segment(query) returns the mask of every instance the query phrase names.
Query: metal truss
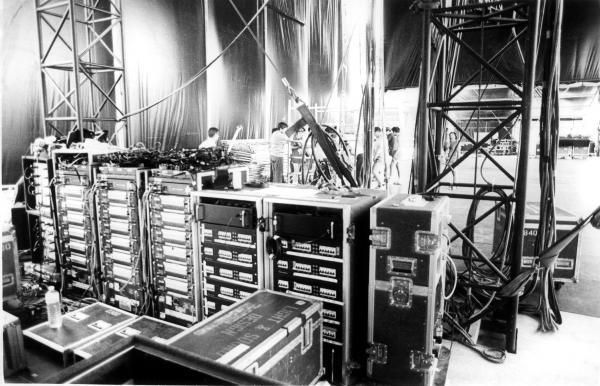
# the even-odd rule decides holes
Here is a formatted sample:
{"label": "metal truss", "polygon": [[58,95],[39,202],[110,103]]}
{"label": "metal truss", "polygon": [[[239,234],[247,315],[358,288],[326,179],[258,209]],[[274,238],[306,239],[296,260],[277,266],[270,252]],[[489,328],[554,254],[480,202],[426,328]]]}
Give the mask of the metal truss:
{"label": "metal truss", "polygon": [[79,131],[80,139],[84,138],[84,129],[98,133],[102,131],[112,132],[126,114],[127,103],[125,89],[121,0],[35,0],[42,89],[42,104],[45,135],[65,135]]}
{"label": "metal truss", "polygon": [[[466,286],[492,292],[497,291],[521,272],[526,194],[529,140],[539,28],[539,0],[472,2],[455,1],[453,6],[440,6],[438,1],[422,0],[420,4],[423,20],[423,58],[421,72],[419,112],[415,145],[414,191],[446,195],[454,199],[491,201],[496,203],[464,227],[450,222],[449,226],[452,231],[451,242],[461,241],[470,251],[469,256],[455,255],[451,257],[465,260],[465,265],[476,263],[484,267],[493,280],[483,282],[468,275]],[[497,212],[502,207],[507,208],[507,223],[514,216],[513,226],[508,231],[508,240],[512,241],[512,248],[506,251],[506,263],[498,264],[478,248],[469,234],[477,225]],[[521,125],[517,167],[511,172],[489,151],[493,137],[503,139],[520,119]],[[477,178],[477,166],[472,180],[447,182],[447,178],[464,166],[467,159],[472,159],[482,157],[499,171],[506,183],[497,185]],[[458,158],[450,156],[454,161],[447,164],[441,161],[444,130],[451,128],[472,147]],[[490,84],[499,84],[511,91],[512,98],[486,99],[481,93],[475,101],[458,100],[457,96],[470,85],[485,89]],[[509,299],[505,306],[505,341],[507,351],[515,352],[517,331],[516,321],[519,301],[518,296]],[[521,79],[511,79],[498,65],[499,59],[510,50],[518,53],[512,60],[523,64]],[[477,63],[479,69],[458,84],[454,78],[459,51],[461,56]],[[499,113],[503,114],[496,125],[480,138],[478,117]],[[501,31],[505,41],[496,52],[490,53],[489,46],[484,50],[487,31]],[[459,123],[457,113],[470,118]],[[474,38],[480,38],[477,47],[471,46]],[[456,193],[448,187],[458,187],[461,193]]]}

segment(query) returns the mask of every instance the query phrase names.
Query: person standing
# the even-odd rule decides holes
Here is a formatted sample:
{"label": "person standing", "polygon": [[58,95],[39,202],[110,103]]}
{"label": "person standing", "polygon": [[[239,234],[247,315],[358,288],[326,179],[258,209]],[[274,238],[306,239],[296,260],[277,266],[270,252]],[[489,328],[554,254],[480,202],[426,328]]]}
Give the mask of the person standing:
{"label": "person standing", "polygon": [[208,138],[206,139],[200,144],[199,149],[208,148],[214,148],[218,146],[219,144],[219,129],[215,127],[211,127],[208,131]]}
{"label": "person standing", "polygon": [[459,155],[458,140],[456,132],[450,132],[448,136],[449,140],[446,161],[447,165],[451,165],[453,163],[457,160]]}
{"label": "person standing", "polygon": [[400,167],[399,163],[400,155],[400,131],[399,127],[393,127],[391,135],[389,139],[389,151],[391,160],[390,163],[390,179],[393,178],[394,171],[396,171],[398,178],[398,184],[400,179]]}
{"label": "person standing", "polygon": [[271,181],[275,183],[280,183],[284,182],[283,179],[284,160],[286,155],[286,144],[291,141],[285,131],[288,127],[285,122],[280,122],[272,131],[270,142],[271,175]]}
{"label": "person standing", "polygon": [[302,127],[292,136],[292,148],[290,164],[294,178],[294,183],[299,183],[301,179],[300,175],[302,163],[302,153],[306,130]]}
{"label": "person standing", "polygon": [[375,188],[379,188],[385,185],[385,170],[386,169],[385,156],[389,151],[387,138],[384,138],[382,130],[379,126],[374,128],[373,145],[372,151],[373,153],[373,158],[372,173],[378,184]]}

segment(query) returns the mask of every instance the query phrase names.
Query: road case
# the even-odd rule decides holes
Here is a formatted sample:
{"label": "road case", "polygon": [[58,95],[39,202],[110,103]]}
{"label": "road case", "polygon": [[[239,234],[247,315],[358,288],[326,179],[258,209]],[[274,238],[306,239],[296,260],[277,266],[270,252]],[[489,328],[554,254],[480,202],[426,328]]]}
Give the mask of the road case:
{"label": "road case", "polygon": [[205,190],[191,193],[195,214],[195,218],[200,247],[196,252],[201,265],[201,286],[203,313],[205,318],[236,302],[249,296],[257,290],[264,288],[265,279],[264,245],[264,222],[263,203],[264,189],[244,189],[239,191]]}
{"label": "road case", "polygon": [[130,322],[111,333],[103,336],[82,346],[74,351],[76,357],[85,359],[103,352],[109,349],[115,344],[132,336],[143,336],[163,344],[164,343],[178,334],[184,331],[183,327],[147,316],[142,316]]}
{"label": "road case", "polygon": [[369,306],[367,375],[375,382],[385,384],[420,385],[432,385],[437,364],[437,353],[443,332],[443,310],[445,274],[445,260],[447,252],[447,225],[449,218],[447,197],[439,197],[398,194],[386,199],[371,209],[371,247],[369,257]]}
{"label": "road case", "polygon": [[17,317],[4,311],[1,311],[1,316],[3,328],[3,362],[4,376],[8,376],[27,367],[26,359],[23,341],[23,336],[20,321]]}
{"label": "road case", "polygon": [[2,238],[3,251],[2,252],[2,270],[3,288],[2,293],[4,301],[16,299],[20,289],[20,277],[19,262],[16,237],[12,226],[8,225],[3,225]]}
{"label": "road case", "polygon": [[102,303],[95,303],[63,315],[63,322],[61,328],[50,328],[48,321],[25,330],[23,333],[25,337],[63,355],[63,361],[66,362],[70,351],[75,349],[90,341],[112,332],[135,318],[135,315]]}
{"label": "road case", "polygon": [[[579,269],[578,260],[580,253],[580,237],[576,236],[560,253],[556,261],[554,269],[554,280],[558,282],[577,282],[579,277]],[[534,261],[538,258],[534,254],[540,216],[540,206],[539,202],[529,202],[526,205],[523,248],[522,269],[528,269],[534,266]],[[567,211],[557,207],[555,208],[556,218],[556,232],[557,240],[561,238],[577,225],[578,219],[575,215]],[[502,238],[504,230],[505,220],[504,206],[496,212],[495,220],[494,235],[494,246],[496,247]]]}
{"label": "road case", "polygon": [[169,346],[202,356],[222,364],[287,384],[313,384],[322,376],[321,302],[304,299],[267,290],[260,290],[242,301],[235,304],[194,326],[172,339]]}
{"label": "road case", "polygon": [[265,200],[269,217],[267,248],[270,255],[269,263],[270,281],[269,286],[277,291],[284,292],[319,300],[323,302],[323,351],[326,380],[333,384],[346,384],[355,382],[364,376],[367,322],[368,260],[369,209],[384,197],[385,192],[372,190],[357,190],[353,192],[322,192],[316,189],[275,187],[268,190]]}

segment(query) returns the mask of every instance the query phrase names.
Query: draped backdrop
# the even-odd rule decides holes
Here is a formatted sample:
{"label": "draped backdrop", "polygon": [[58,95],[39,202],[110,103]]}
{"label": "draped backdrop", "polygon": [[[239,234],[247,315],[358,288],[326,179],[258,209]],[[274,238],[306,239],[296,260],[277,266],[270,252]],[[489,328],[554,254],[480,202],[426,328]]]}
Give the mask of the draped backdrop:
{"label": "draped backdrop", "polygon": [[[289,107],[287,94],[280,77],[286,77],[302,98],[311,105],[324,105],[331,95],[340,97],[334,84],[351,27],[343,17],[351,9],[359,9],[364,0],[271,0],[251,29],[277,68],[268,61],[252,36],[247,32],[201,77],[189,87],[158,106],[130,118],[128,130],[131,143],[143,142],[148,147],[169,148],[195,147],[205,138],[208,127],[219,126],[223,138],[229,138],[238,123],[244,127],[240,138],[266,138],[277,122],[288,119]],[[123,4],[123,25],[126,85],[129,112],[134,111],[167,94],[198,72],[227,46],[243,27],[243,22],[228,0],[125,0]],[[29,143],[43,134],[36,21],[32,0],[10,0],[2,4],[2,145],[2,179],[4,184],[16,182],[20,174],[20,156],[27,153]],[[565,4],[561,65],[562,82],[600,80],[600,0],[567,0]],[[413,0],[384,0],[385,89],[413,88],[418,84],[420,57],[420,16],[408,9]],[[349,62],[342,67],[339,93],[348,93],[350,83],[360,85],[362,80],[352,68],[357,63]],[[263,4],[263,0],[233,0],[244,20],[249,20]],[[504,71],[516,77],[521,69],[510,52],[500,61]],[[473,71],[473,64],[460,58],[457,77],[458,82]],[[67,86],[74,80],[56,75],[55,82]],[[47,99],[52,106],[59,98],[51,88]],[[503,39],[486,39],[486,44],[503,44]],[[349,48],[352,52],[360,45],[356,36]],[[83,100],[83,110],[89,107]],[[115,127],[104,127],[111,132]]]}
{"label": "draped backdrop", "polygon": [[[561,82],[590,81],[600,81],[600,0],[564,0],[564,10],[561,49]],[[421,15],[410,10],[413,0],[385,0],[385,33],[385,78],[386,90],[400,89],[418,86],[421,55]],[[522,69],[517,53],[514,48],[508,50],[498,61],[499,70],[513,80],[522,79],[521,73]],[[479,63],[466,54],[459,58],[456,77],[458,84],[479,68]],[[508,36],[502,36],[500,32],[490,31],[485,32],[485,52],[497,52],[507,41]],[[481,43],[477,34],[472,34],[467,41],[471,47],[479,47]]]}
{"label": "draped backdrop", "polygon": [[[150,147],[162,149],[196,147],[206,137],[209,126],[220,127],[222,138],[230,138],[237,124],[245,127],[239,138],[268,138],[270,128],[288,117],[288,96],[280,78],[284,76],[308,104],[321,103],[329,96],[340,60],[339,46],[340,0],[272,0],[250,28],[278,68],[271,65],[248,31],[193,84],[157,106],[130,118],[128,124],[130,144],[141,142]],[[123,44],[128,112],[135,111],[163,97],[197,73],[229,44],[242,28],[244,24],[228,0],[127,0],[122,2],[123,26]],[[4,184],[16,182],[20,174],[20,156],[27,153],[29,144],[37,137],[45,135],[42,120],[40,75],[34,2],[30,0],[3,1],[2,24],[3,31],[2,70],[2,179]],[[262,0],[233,0],[244,19],[248,21],[263,4]],[[73,80],[55,73],[57,83],[67,88]],[[51,87],[48,91],[49,105],[53,105],[59,98]],[[114,127],[102,127],[112,134]],[[84,100],[83,110],[89,107]],[[59,126],[62,135],[66,129]]]}

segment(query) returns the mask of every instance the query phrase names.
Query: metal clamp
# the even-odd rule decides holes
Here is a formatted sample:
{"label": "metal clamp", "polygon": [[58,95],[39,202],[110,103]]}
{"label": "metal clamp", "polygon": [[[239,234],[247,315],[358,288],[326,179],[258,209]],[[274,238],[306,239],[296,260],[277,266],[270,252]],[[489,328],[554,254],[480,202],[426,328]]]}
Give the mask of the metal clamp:
{"label": "metal clamp", "polygon": [[410,350],[410,370],[417,372],[428,372],[431,368],[435,366],[436,362],[436,359],[434,355],[425,353],[415,350]]}
{"label": "metal clamp", "polygon": [[366,352],[368,356],[368,360],[369,364],[387,364],[388,358],[388,350],[387,345],[380,343],[371,343],[367,349]]}

